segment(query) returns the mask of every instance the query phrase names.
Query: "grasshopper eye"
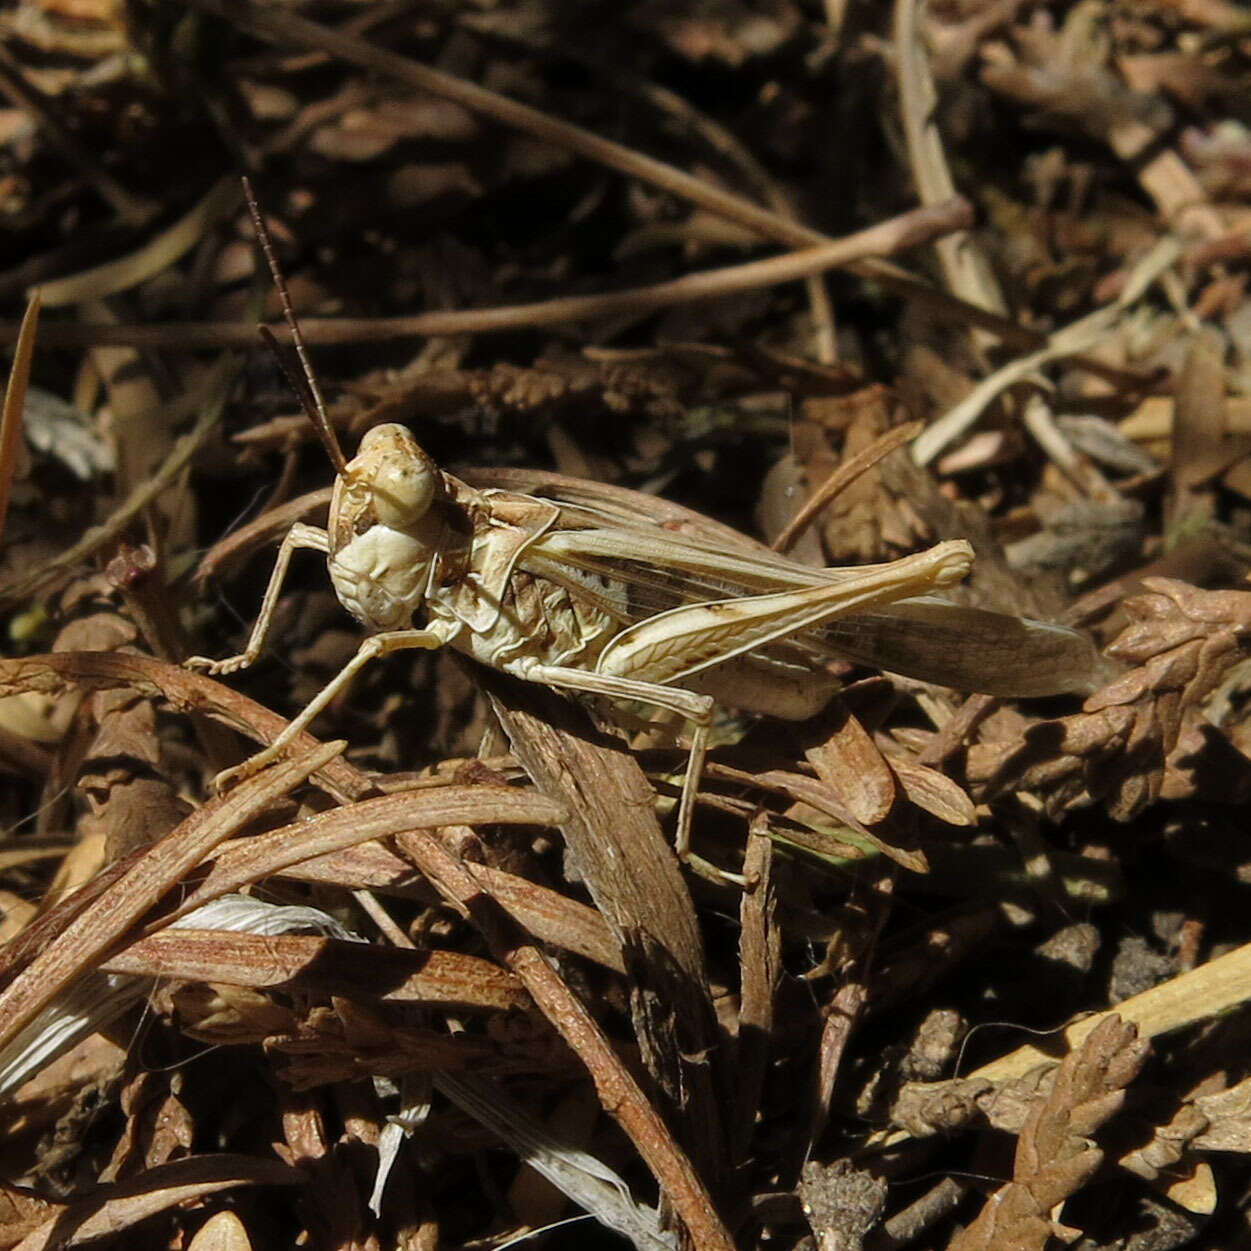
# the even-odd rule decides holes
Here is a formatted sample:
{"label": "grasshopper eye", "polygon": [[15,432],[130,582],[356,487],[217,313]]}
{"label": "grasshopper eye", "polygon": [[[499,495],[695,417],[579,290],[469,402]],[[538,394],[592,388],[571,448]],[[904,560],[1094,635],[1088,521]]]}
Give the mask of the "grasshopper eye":
{"label": "grasshopper eye", "polygon": [[377,518],[383,525],[402,530],[415,523],[426,513],[435,495],[438,470],[408,430],[396,424],[385,424],[370,430],[362,440],[358,454],[349,469],[352,478],[370,490]]}

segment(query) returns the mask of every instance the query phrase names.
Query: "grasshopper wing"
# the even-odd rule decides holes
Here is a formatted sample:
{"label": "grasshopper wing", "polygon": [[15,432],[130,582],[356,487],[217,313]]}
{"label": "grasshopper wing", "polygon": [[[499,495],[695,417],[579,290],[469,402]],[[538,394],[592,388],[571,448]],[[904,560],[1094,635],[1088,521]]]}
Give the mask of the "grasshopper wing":
{"label": "grasshopper wing", "polygon": [[[796,563],[735,530],[674,503],[630,490],[538,470],[474,471],[473,482],[542,496],[561,506],[561,520],[528,553],[524,563],[548,578],[567,582],[570,567],[583,575],[572,589],[594,595],[593,580],[618,589],[600,605],[630,623],[684,604],[826,584],[844,579],[854,570],[814,568]],[[1099,684],[1102,664],[1088,636],[1063,626],[950,603],[932,595],[909,599],[803,632],[760,651],[761,657],[817,665],[840,659],[969,692],[1026,697],[1089,691]]]}
{"label": "grasshopper wing", "polygon": [[1010,697],[1027,697],[1088,692],[1100,683],[1102,662],[1088,636],[1063,626],[954,604],[928,596],[896,602],[891,607],[829,624],[820,631],[821,639],[835,655],[864,665],[965,691]]}

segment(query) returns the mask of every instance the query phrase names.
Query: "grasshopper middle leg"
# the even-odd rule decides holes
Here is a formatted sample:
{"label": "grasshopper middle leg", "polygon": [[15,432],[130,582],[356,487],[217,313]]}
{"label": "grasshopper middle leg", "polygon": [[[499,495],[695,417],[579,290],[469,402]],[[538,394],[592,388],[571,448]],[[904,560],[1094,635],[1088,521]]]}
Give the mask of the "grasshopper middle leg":
{"label": "grasshopper middle leg", "polygon": [[348,685],[359,670],[374,659],[402,650],[417,649],[436,649],[449,641],[446,632],[436,629],[415,629],[386,632],[370,636],[364,640],[355,654],[269,745],[240,764],[219,774],[215,785],[220,789],[249,777],[274,760],[306,729],[320,712]]}

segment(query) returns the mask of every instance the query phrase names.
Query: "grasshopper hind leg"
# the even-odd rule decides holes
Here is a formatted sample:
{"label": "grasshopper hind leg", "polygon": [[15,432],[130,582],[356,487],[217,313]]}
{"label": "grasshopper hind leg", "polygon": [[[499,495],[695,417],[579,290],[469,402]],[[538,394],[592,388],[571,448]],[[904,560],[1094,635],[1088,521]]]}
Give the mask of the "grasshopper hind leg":
{"label": "grasshopper hind leg", "polygon": [[764,656],[747,656],[734,658],[685,680],[686,688],[711,696],[718,706],[745,709],[758,715],[794,722],[805,721],[819,714],[843,685],[842,677],[813,666],[802,666],[775,660]]}

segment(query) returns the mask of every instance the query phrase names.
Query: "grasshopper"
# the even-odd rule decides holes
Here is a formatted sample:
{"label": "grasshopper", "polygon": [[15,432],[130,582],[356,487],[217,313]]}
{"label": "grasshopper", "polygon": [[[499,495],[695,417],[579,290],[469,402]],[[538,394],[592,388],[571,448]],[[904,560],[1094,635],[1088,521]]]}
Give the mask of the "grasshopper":
{"label": "grasshopper", "polygon": [[970,691],[1016,695],[1050,694],[1088,687],[1095,657],[1088,639],[1063,627],[952,605],[930,594],[963,579],[971,565],[972,547],[956,539],[889,563],[851,568],[810,568],[697,515],[666,505],[667,522],[656,522],[652,497],[551,475],[512,476],[525,490],[474,486],[438,468],[407,428],[391,423],[367,431],[353,460],[345,460],[329,420],[258,214],[253,214],[274,274],[304,370],[293,382],[337,472],[326,529],[296,523],[284,538],[253,630],[243,653],[221,660],[193,657],[186,664],[222,676],[254,663],[264,646],[291,557],[300,548],[320,552],[339,601],[370,633],[347,663],[264,750],[219,777],[219,784],[248,775],[277,757],[372,659],[400,650],[452,646],[481,663],[572,694],[639,703],[683,718],[694,727],[677,816],[676,850],[688,860],[691,819],[714,710],[719,705],[797,721],[817,714],[840,686],[830,664],[843,658]]}
{"label": "grasshopper", "polygon": [[720,528],[713,539],[644,520],[651,498],[620,490],[535,474],[533,484],[549,496],[470,484],[438,468],[405,427],[389,423],[372,428],[337,475],[326,529],[296,523],[283,540],[252,634],[242,654],[221,660],[193,657],[187,664],[220,675],[251,665],[264,647],[291,556],[301,548],[322,553],[338,600],[370,633],[352,658],[270,745],[220,779],[243,777],[277,757],[372,659],[399,650],[453,646],[484,665],[567,692],[647,705],[685,718],[694,728],[678,812],[676,850],[688,859],[692,809],[716,704],[796,721],[817,714],[840,685],[829,664],[844,657],[917,678],[994,694],[1037,695],[1079,689],[1089,682],[1094,652],[1086,638],[1066,628],[949,604],[930,594],[963,578],[971,566],[972,547],[959,539],[889,563],[852,568],[808,568]]}

